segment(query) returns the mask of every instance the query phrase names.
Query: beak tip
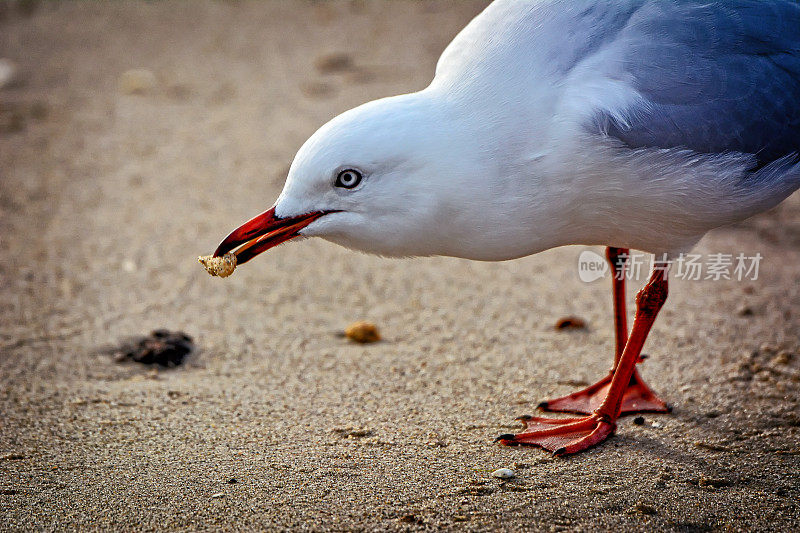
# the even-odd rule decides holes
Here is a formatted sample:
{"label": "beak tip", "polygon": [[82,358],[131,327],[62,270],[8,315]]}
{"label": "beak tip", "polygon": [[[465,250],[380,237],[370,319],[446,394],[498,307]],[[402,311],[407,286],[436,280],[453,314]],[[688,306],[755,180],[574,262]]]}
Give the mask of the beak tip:
{"label": "beak tip", "polygon": [[300,230],[328,212],[312,212],[293,217],[280,218],[275,215],[275,206],[246,222],[229,234],[218,246],[212,257],[217,258],[224,257],[228,255],[235,255],[239,265],[243,264],[262,252],[286,241],[298,236]]}

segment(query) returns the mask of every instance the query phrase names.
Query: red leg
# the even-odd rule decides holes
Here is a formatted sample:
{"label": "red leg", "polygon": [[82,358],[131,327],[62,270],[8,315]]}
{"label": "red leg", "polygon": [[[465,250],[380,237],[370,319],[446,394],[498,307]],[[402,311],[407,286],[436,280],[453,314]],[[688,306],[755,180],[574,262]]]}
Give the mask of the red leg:
{"label": "red leg", "polygon": [[[606,397],[611,380],[626,343],[628,335],[625,296],[625,264],[629,255],[629,249],[609,247],[606,250],[606,256],[613,269],[613,304],[615,323],[615,335],[616,345],[614,365],[608,375],[589,387],[559,398],[542,402],[539,407],[547,411],[589,414],[595,411]],[[635,370],[623,397],[622,414],[628,414],[644,412],[670,412],[666,403],[654,394]]]}
{"label": "red leg", "polygon": [[603,441],[614,432],[616,425],[615,421],[619,417],[625,395],[631,381],[645,341],[659,311],[665,302],[668,291],[668,284],[666,275],[667,264],[657,262],[649,281],[637,294],[636,305],[636,313],[631,334],[617,363],[605,397],[596,410],[588,416],[574,418],[554,419],[539,417],[521,417],[526,429],[523,433],[502,435],[495,440],[505,445],[536,445],[553,452],[557,455],[577,453]]}

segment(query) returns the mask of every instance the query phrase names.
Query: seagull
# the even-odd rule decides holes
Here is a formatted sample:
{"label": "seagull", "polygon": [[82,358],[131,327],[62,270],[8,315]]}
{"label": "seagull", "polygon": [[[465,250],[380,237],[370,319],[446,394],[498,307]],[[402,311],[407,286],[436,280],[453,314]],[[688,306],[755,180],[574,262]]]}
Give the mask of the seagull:
{"label": "seagull", "polygon": [[623,271],[630,248],[656,254],[652,274],[637,294],[634,319],[628,331],[624,276],[615,275],[612,287],[616,345],[613,370],[596,384],[567,396],[541,403],[542,410],[574,413],[568,417],[522,416],[523,432],[498,436],[501,445],[534,445],[560,455],[576,454],[609,438],[621,414],[668,411],[668,405],[649,388],[636,371],[645,340],[667,297],[670,259],[690,250],[706,232],[774,207],[800,186],[800,3],[788,0],[495,0],[457,35],[439,59],[432,83],[422,91],[375,100],[337,116],[312,135],[296,154],[283,190],[272,207],[231,232],[219,245],[214,257],[235,255],[239,266],[272,247],[298,237],[319,237],[352,249],[388,256],[450,256],[483,261],[511,260],[563,245],[602,245],[615,274]]}

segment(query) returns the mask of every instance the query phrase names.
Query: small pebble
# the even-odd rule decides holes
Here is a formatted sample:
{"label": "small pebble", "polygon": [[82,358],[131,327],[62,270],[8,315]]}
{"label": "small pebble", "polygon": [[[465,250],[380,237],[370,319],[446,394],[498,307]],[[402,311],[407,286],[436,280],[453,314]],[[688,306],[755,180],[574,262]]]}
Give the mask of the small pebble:
{"label": "small pebble", "polygon": [[658,428],[662,428],[663,426],[664,425],[659,422],[652,422],[651,427],[658,429]]}
{"label": "small pebble", "polygon": [[211,498],[217,499],[222,498],[226,496],[225,493],[223,493],[219,492],[221,493],[216,493],[212,495],[211,494]]}
{"label": "small pebble", "polygon": [[380,334],[376,325],[372,323],[364,321],[359,321],[349,325],[344,332],[345,337],[352,341],[359,343],[373,343],[381,340]]}
{"label": "small pebble", "polygon": [[742,306],[737,310],[737,314],[740,316],[753,316],[754,312],[752,308],[748,306]]}
{"label": "small pebble", "polygon": [[344,53],[331,53],[319,57],[316,59],[315,64],[316,69],[321,73],[326,74],[350,70],[353,66],[353,62],[350,56]]}
{"label": "small pebble", "polygon": [[237,484],[238,482],[237,478],[231,478],[227,480],[227,484]]}
{"label": "small pebble", "polygon": [[732,481],[720,478],[711,478],[701,475],[698,479],[697,484],[699,487],[706,488],[712,488],[716,489],[723,488],[733,485]]}
{"label": "small pebble", "polygon": [[699,441],[695,441],[694,444],[697,447],[713,451],[731,451],[728,447],[721,445],[707,442]]}
{"label": "small pebble", "polygon": [[491,476],[496,478],[503,479],[510,479],[515,477],[516,475],[514,471],[510,469],[506,468],[500,468],[491,473]]}
{"label": "small pebble", "polygon": [[636,416],[638,417],[634,418],[633,423],[637,425],[643,425],[645,421],[644,417],[640,416]]}
{"label": "small pebble", "polygon": [[403,523],[414,524],[422,524],[423,522],[422,520],[417,517],[413,514],[406,514],[398,519],[399,521]]}
{"label": "small pebble", "polygon": [[657,511],[654,507],[647,505],[642,502],[638,502],[632,509],[636,512],[645,515],[656,515]]}
{"label": "small pebble", "polygon": [[554,327],[558,330],[571,329],[585,329],[587,326],[586,321],[579,317],[573,316],[567,316],[569,317],[564,317],[558,320]]}
{"label": "small pebble", "polygon": [[25,458],[26,457],[22,454],[18,453],[15,453],[11,452],[13,453],[8,453],[1,455],[0,456],[0,460],[20,460]]}

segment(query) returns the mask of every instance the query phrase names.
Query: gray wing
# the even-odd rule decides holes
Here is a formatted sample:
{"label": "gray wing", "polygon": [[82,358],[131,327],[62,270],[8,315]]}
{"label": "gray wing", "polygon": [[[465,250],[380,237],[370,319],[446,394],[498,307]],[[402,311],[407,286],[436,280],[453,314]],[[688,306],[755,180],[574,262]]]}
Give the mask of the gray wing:
{"label": "gray wing", "polygon": [[624,124],[610,116],[599,116],[601,130],[633,147],[684,147],[703,153],[734,151],[756,154],[760,166],[794,152],[800,152],[800,2],[787,0],[741,0],[710,2],[665,1],[646,2],[631,17],[617,38],[623,47],[623,69],[645,100],[635,109],[630,110],[629,119]]}

